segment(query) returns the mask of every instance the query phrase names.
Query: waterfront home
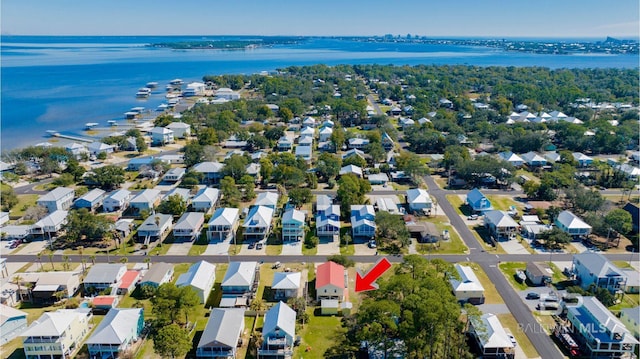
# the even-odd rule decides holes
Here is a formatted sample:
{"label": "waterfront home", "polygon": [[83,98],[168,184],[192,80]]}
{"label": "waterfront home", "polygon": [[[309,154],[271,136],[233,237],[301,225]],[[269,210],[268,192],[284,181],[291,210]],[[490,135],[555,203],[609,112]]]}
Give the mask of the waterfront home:
{"label": "waterfront home", "polygon": [[333,239],[340,235],[340,206],[333,203],[329,197],[325,195],[318,195],[316,205],[316,235],[319,237],[329,237]]}
{"label": "waterfront home", "polygon": [[155,127],[150,130],[152,145],[163,146],[174,142],[174,132],[168,128],[162,127]]}
{"label": "waterfront home", "polygon": [[238,294],[243,295],[255,291],[257,288],[259,276],[259,267],[257,262],[236,262],[234,261],[229,263],[227,270],[221,284],[221,288],[223,295],[228,294]]}
{"label": "waterfront home", "polygon": [[86,146],[75,142],[65,146],[65,151],[70,155],[77,160],[80,160],[84,158],[88,158],[89,154],[89,151]]}
{"label": "waterfront home", "polygon": [[172,168],[167,171],[163,177],[163,181],[170,182],[177,182],[181,180],[184,176],[186,172],[186,168],[177,167],[176,168]]}
{"label": "waterfront home", "polygon": [[486,228],[488,228],[490,234],[498,241],[514,239],[518,230],[518,225],[508,213],[504,211],[494,210],[484,211],[484,224]]}
{"label": "waterfront home", "polygon": [[115,150],[115,146],[96,141],[91,143],[87,146],[87,148],[90,154],[94,156],[98,156],[99,154],[104,153],[108,155],[114,152]]}
{"label": "waterfront home", "polygon": [[[66,271],[53,271],[49,272],[32,272],[18,273],[21,285],[21,289],[18,295],[22,301],[29,301],[37,305],[51,305],[63,298],[70,298],[74,296],[80,287],[80,272]],[[61,298],[57,297],[61,295]]]}
{"label": "waterfront home", "polygon": [[103,210],[106,212],[112,212],[124,210],[128,208],[131,198],[131,192],[125,189],[121,189],[110,193],[103,201]]}
{"label": "waterfront home", "polygon": [[4,345],[5,344],[14,338],[18,336],[27,329],[27,313],[0,303],[0,344]]}
{"label": "waterfront home", "polygon": [[89,324],[92,320],[91,308],[79,308],[77,309],[60,309],[56,311],[48,312],[44,313],[36,320],[22,333],[24,353],[26,358],[73,358],[79,350],[84,339],[88,334],[90,330]]}
{"label": "waterfront home", "polygon": [[213,214],[208,224],[207,235],[209,242],[218,241],[224,241],[228,239],[235,241],[236,234],[239,224],[239,208],[218,208]]}
{"label": "waterfront home", "polygon": [[204,224],[205,214],[200,212],[186,212],[178,220],[173,228],[173,235],[175,240],[191,241],[198,238],[200,235],[201,230]]}
{"label": "waterfront home", "polygon": [[476,188],[475,188],[469,192],[466,197],[466,202],[471,208],[475,212],[481,212],[489,210],[493,208],[491,203],[489,199]]}
{"label": "waterfront home", "polygon": [[162,240],[164,236],[168,233],[173,223],[173,219],[172,215],[157,213],[151,215],[138,227],[138,231],[137,236],[139,240],[148,245],[151,240]]}
{"label": "waterfront home", "polygon": [[586,290],[592,285],[598,288],[604,288],[608,290],[613,294],[619,293],[623,292],[626,284],[627,278],[622,270],[617,267],[601,254],[594,252],[582,252],[584,253],[575,254],[573,258],[573,274],[575,272],[577,284]]}
{"label": "waterfront home", "polygon": [[271,287],[274,294],[274,299],[279,300],[283,300],[285,301],[290,298],[294,298],[298,297],[298,293],[301,286],[301,272],[275,272],[273,281]]}
{"label": "waterfront home", "polygon": [[510,339],[496,315],[491,313],[486,313],[478,317],[470,317],[469,333],[478,346],[483,358],[490,358],[515,359],[515,346]]}
{"label": "waterfront home", "polygon": [[515,167],[519,167],[523,165],[524,161],[521,157],[514,153],[510,151],[506,151],[508,152],[501,152],[498,154],[499,158],[503,160],[508,162]]}
{"label": "waterfront home", "polygon": [[72,206],[75,193],[74,189],[70,188],[62,187],[58,187],[45,194],[40,196],[36,202],[37,205],[45,207],[51,213],[57,210],[68,210]]}
{"label": "waterfront home", "polygon": [[376,229],[377,227],[375,221],[375,211],[373,205],[351,205],[351,213],[350,220],[352,227],[352,238],[359,238],[372,239],[375,235]]}
{"label": "waterfront home", "polygon": [[163,198],[162,197],[162,201],[168,201],[171,196],[175,196],[176,195],[180,197],[184,203],[188,206],[191,202],[191,192],[189,189],[185,188],[175,187],[165,194]]}
{"label": "waterfront home", "polygon": [[547,160],[536,152],[531,151],[529,152],[524,154],[520,156],[526,164],[530,167],[539,167],[546,166],[547,164]]}
{"label": "waterfront home", "polygon": [[304,238],[305,230],[305,222],[306,216],[305,212],[295,209],[289,209],[283,214],[281,223],[282,241],[284,242],[295,241],[299,241]]}
{"label": "waterfront home", "polygon": [[567,306],[567,319],[569,323],[569,331],[576,340],[582,352],[587,356],[593,358],[616,357],[614,358],[632,357],[639,343],[633,335],[616,316],[603,305],[596,297],[590,296],[583,296],[581,305],[575,305]]}
{"label": "waterfront home", "polygon": [[273,209],[275,209],[278,203],[279,195],[277,192],[264,191],[266,192],[260,192],[257,197],[254,203],[254,206],[262,206],[267,207]]}
{"label": "waterfront home", "polygon": [[296,311],[292,309],[286,304],[282,302],[279,302],[265,314],[262,332],[263,343],[261,348],[258,351],[258,358],[288,359],[292,357],[294,340],[295,340]]}
{"label": "waterfront home", "polygon": [[484,289],[471,267],[458,264],[454,265],[459,278],[451,277],[450,276],[449,281],[453,289],[453,293],[458,301],[467,302],[474,304],[480,304],[484,303]]}
{"label": "waterfront home", "polygon": [[207,303],[207,301],[214,285],[215,279],[215,274],[216,266],[203,260],[191,265],[186,273],[181,274],[176,281],[176,286],[180,287],[185,286],[190,286],[198,295],[201,304]]}
{"label": "waterfront home", "polygon": [[579,167],[587,167],[592,165],[593,163],[593,158],[579,152],[573,152],[572,155],[574,159],[578,162]]}
{"label": "waterfront home", "polygon": [[208,184],[217,184],[222,177],[222,170],[224,167],[224,163],[214,162],[202,162],[193,166],[192,170],[197,173],[201,173],[203,177],[202,179],[203,183]]}
{"label": "waterfront home", "polygon": [[204,83],[200,82],[192,82],[186,85],[186,87],[182,94],[184,97],[203,96],[205,93],[206,86]]}
{"label": "waterfront home", "polygon": [[526,266],[525,274],[529,282],[535,286],[541,286],[551,281],[552,278],[547,266],[545,264],[537,262],[528,262]]}
{"label": "waterfront home", "polygon": [[419,188],[414,188],[406,191],[406,200],[409,206],[409,210],[412,212],[416,212],[420,213],[425,214],[430,212],[433,206],[433,202],[427,191],[423,189]]}
{"label": "waterfront home", "polygon": [[161,191],[154,189],[145,189],[130,200],[129,205],[134,211],[135,213],[139,213],[142,211],[152,211],[159,203],[161,199]]}
{"label": "waterfront home", "polygon": [[142,308],[120,309],[114,308],[109,310],[105,316],[89,338],[87,339],[86,344],[91,358],[116,358],[121,356],[128,352],[133,344],[139,340],[144,326],[144,314]]}
{"label": "waterfront home", "polygon": [[61,210],[57,210],[52,213],[41,219],[31,226],[29,231],[31,235],[39,236],[43,236],[48,235],[50,239],[52,235],[55,236],[62,228],[67,222],[68,211]]}
{"label": "waterfront home", "polygon": [[216,205],[219,199],[220,193],[218,189],[206,187],[199,190],[196,194],[192,200],[192,207],[194,211],[209,213]]}
{"label": "waterfront home", "polygon": [[151,156],[147,157],[140,157],[132,158],[128,163],[127,167],[127,171],[138,171],[143,167],[150,167],[152,164],[156,159],[155,157]]}
{"label": "waterfront home", "polygon": [[244,331],[244,309],[218,308],[213,308],[210,314],[205,328],[200,338],[196,351],[196,358],[218,358],[235,359],[238,349],[242,343],[242,335]]}
{"label": "waterfront home", "polygon": [[229,88],[223,87],[218,89],[217,89],[214,94],[215,98],[225,99],[230,101],[233,100],[237,100],[241,97],[239,93]]}
{"label": "waterfront home", "polygon": [[120,284],[118,285],[116,294],[121,295],[125,295],[133,292],[141,277],[141,272],[138,270],[127,270],[120,280]]}
{"label": "waterfront home", "polygon": [[173,131],[174,138],[186,138],[190,136],[191,134],[191,127],[190,125],[183,122],[173,122],[164,127],[166,128],[172,131]]}
{"label": "waterfront home", "polygon": [[124,264],[98,263],[90,267],[89,271],[83,281],[83,286],[85,294],[91,294],[102,291],[108,288],[118,288],[124,275],[127,271],[127,267]]}
{"label": "waterfront home", "polygon": [[353,174],[359,178],[363,178],[363,172],[361,167],[354,165],[348,165],[343,167],[342,167],[339,172],[340,176],[348,174]]}
{"label": "waterfront home", "polygon": [[103,189],[95,188],[79,198],[74,202],[74,207],[79,208],[86,208],[92,212],[101,206],[104,200],[106,193]]}
{"label": "waterfront home", "polygon": [[640,339],[640,306],[636,306],[632,308],[624,308],[620,310],[620,317],[619,315],[620,320],[625,326],[634,336],[636,339]]}
{"label": "waterfront home", "polygon": [[328,261],[317,266],[316,271],[316,280],[315,284],[316,288],[316,300],[320,301],[323,300],[334,300],[343,301],[345,298],[345,291],[347,287],[347,273],[345,270],[344,266],[331,261]]}
{"label": "waterfront home", "polygon": [[555,225],[560,229],[566,233],[570,235],[575,237],[580,236],[586,236],[591,233],[592,227],[586,223],[576,215],[569,211],[565,210],[560,213],[555,220]]}
{"label": "waterfront home", "polygon": [[260,241],[267,238],[268,234],[270,233],[274,211],[272,208],[264,206],[252,206],[250,209],[248,214],[244,221],[243,226],[244,230],[243,234],[245,240],[249,240]]}
{"label": "waterfront home", "polygon": [[174,272],[174,268],[173,264],[160,262],[161,263],[154,263],[151,267],[143,277],[140,282],[140,286],[152,286],[157,288],[163,284],[170,282],[173,277]]}

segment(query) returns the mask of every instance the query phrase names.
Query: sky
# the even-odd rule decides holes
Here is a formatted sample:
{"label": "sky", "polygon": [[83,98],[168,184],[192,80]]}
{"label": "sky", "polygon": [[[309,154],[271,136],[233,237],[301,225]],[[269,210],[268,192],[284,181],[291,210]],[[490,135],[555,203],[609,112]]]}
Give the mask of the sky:
{"label": "sky", "polygon": [[458,36],[491,37],[584,38],[602,38],[609,36],[623,38],[638,38],[640,34],[640,2],[636,0],[437,0],[405,0],[401,1],[363,0],[250,0],[228,1],[200,0],[1,0],[0,5],[0,30],[3,35],[296,35],[341,36],[405,35],[409,34],[430,37]]}

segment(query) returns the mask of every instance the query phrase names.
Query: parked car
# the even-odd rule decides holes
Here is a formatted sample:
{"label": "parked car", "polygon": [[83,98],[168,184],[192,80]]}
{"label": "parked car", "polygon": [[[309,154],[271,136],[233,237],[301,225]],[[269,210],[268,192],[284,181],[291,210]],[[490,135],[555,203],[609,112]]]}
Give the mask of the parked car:
{"label": "parked car", "polygon": [[371,248],[377,248],[377,245],[375,240],[370,240],[368,243],[368,247]]}
{"label": "parked car", "polygon": [[528,294],[527,292],[526,299],[532,300],[535,299],[540,299],[540,295],[537,293],[533,292],[529,292]]}
{"label": "parked car", "polygon": [[255,247],[255,243],[251,242],[253,243],[251,243],[248,245],[248,249],[253,249]]}
{"label": "parked car", "polygon": [[261,250],[263,247],[263,243],[259,242],[255,245],[256,250]]}
{"label": "parked car", "polygon": [[510,334],[508,334],[508,336],[510,340],[514,346],[517,346],[517,342],[514,336]]}
{"label": "parked car", "polygon": [[480,217],[476,214],[474,214],[469,216],[468,215],[467,220],[476,220]]}
{"label": "parked car", "polygon": [[281,264],[278,260],[277,263],[276,261],[272,267],[272,269],[277,269],[281,267]]}

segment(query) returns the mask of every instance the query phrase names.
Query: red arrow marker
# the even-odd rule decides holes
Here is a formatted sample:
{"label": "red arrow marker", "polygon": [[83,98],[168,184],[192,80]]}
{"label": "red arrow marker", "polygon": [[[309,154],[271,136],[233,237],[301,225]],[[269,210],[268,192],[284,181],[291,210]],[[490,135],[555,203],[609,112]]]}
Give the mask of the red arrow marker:
{"label": "red arrow marker", "polygon": [[367,291],[372,290],[378,289],[378,285],[374,282],[385,272],[391,267],[391,263],[383,256],[381,259],[377,261],[373,267],[362,277],[359,272],[356,273],[356,277],[355,292]]}

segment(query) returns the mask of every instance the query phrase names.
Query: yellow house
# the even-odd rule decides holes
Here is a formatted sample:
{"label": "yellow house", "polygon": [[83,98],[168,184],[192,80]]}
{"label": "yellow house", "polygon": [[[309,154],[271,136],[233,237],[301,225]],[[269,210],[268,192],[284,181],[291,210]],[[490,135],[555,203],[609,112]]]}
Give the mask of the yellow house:
{"label": "yellow house", "polygon": [[34,359],[55,358],[62,358],[73,357],[80,347],[82,342],[90,330],[89,326],[92,316],[91,312],[89,308],[82,308],[78,309],[63,309],[53,312],[44,313],[40,318],[35,321],[22,333],[24,350],[26,358]]}

